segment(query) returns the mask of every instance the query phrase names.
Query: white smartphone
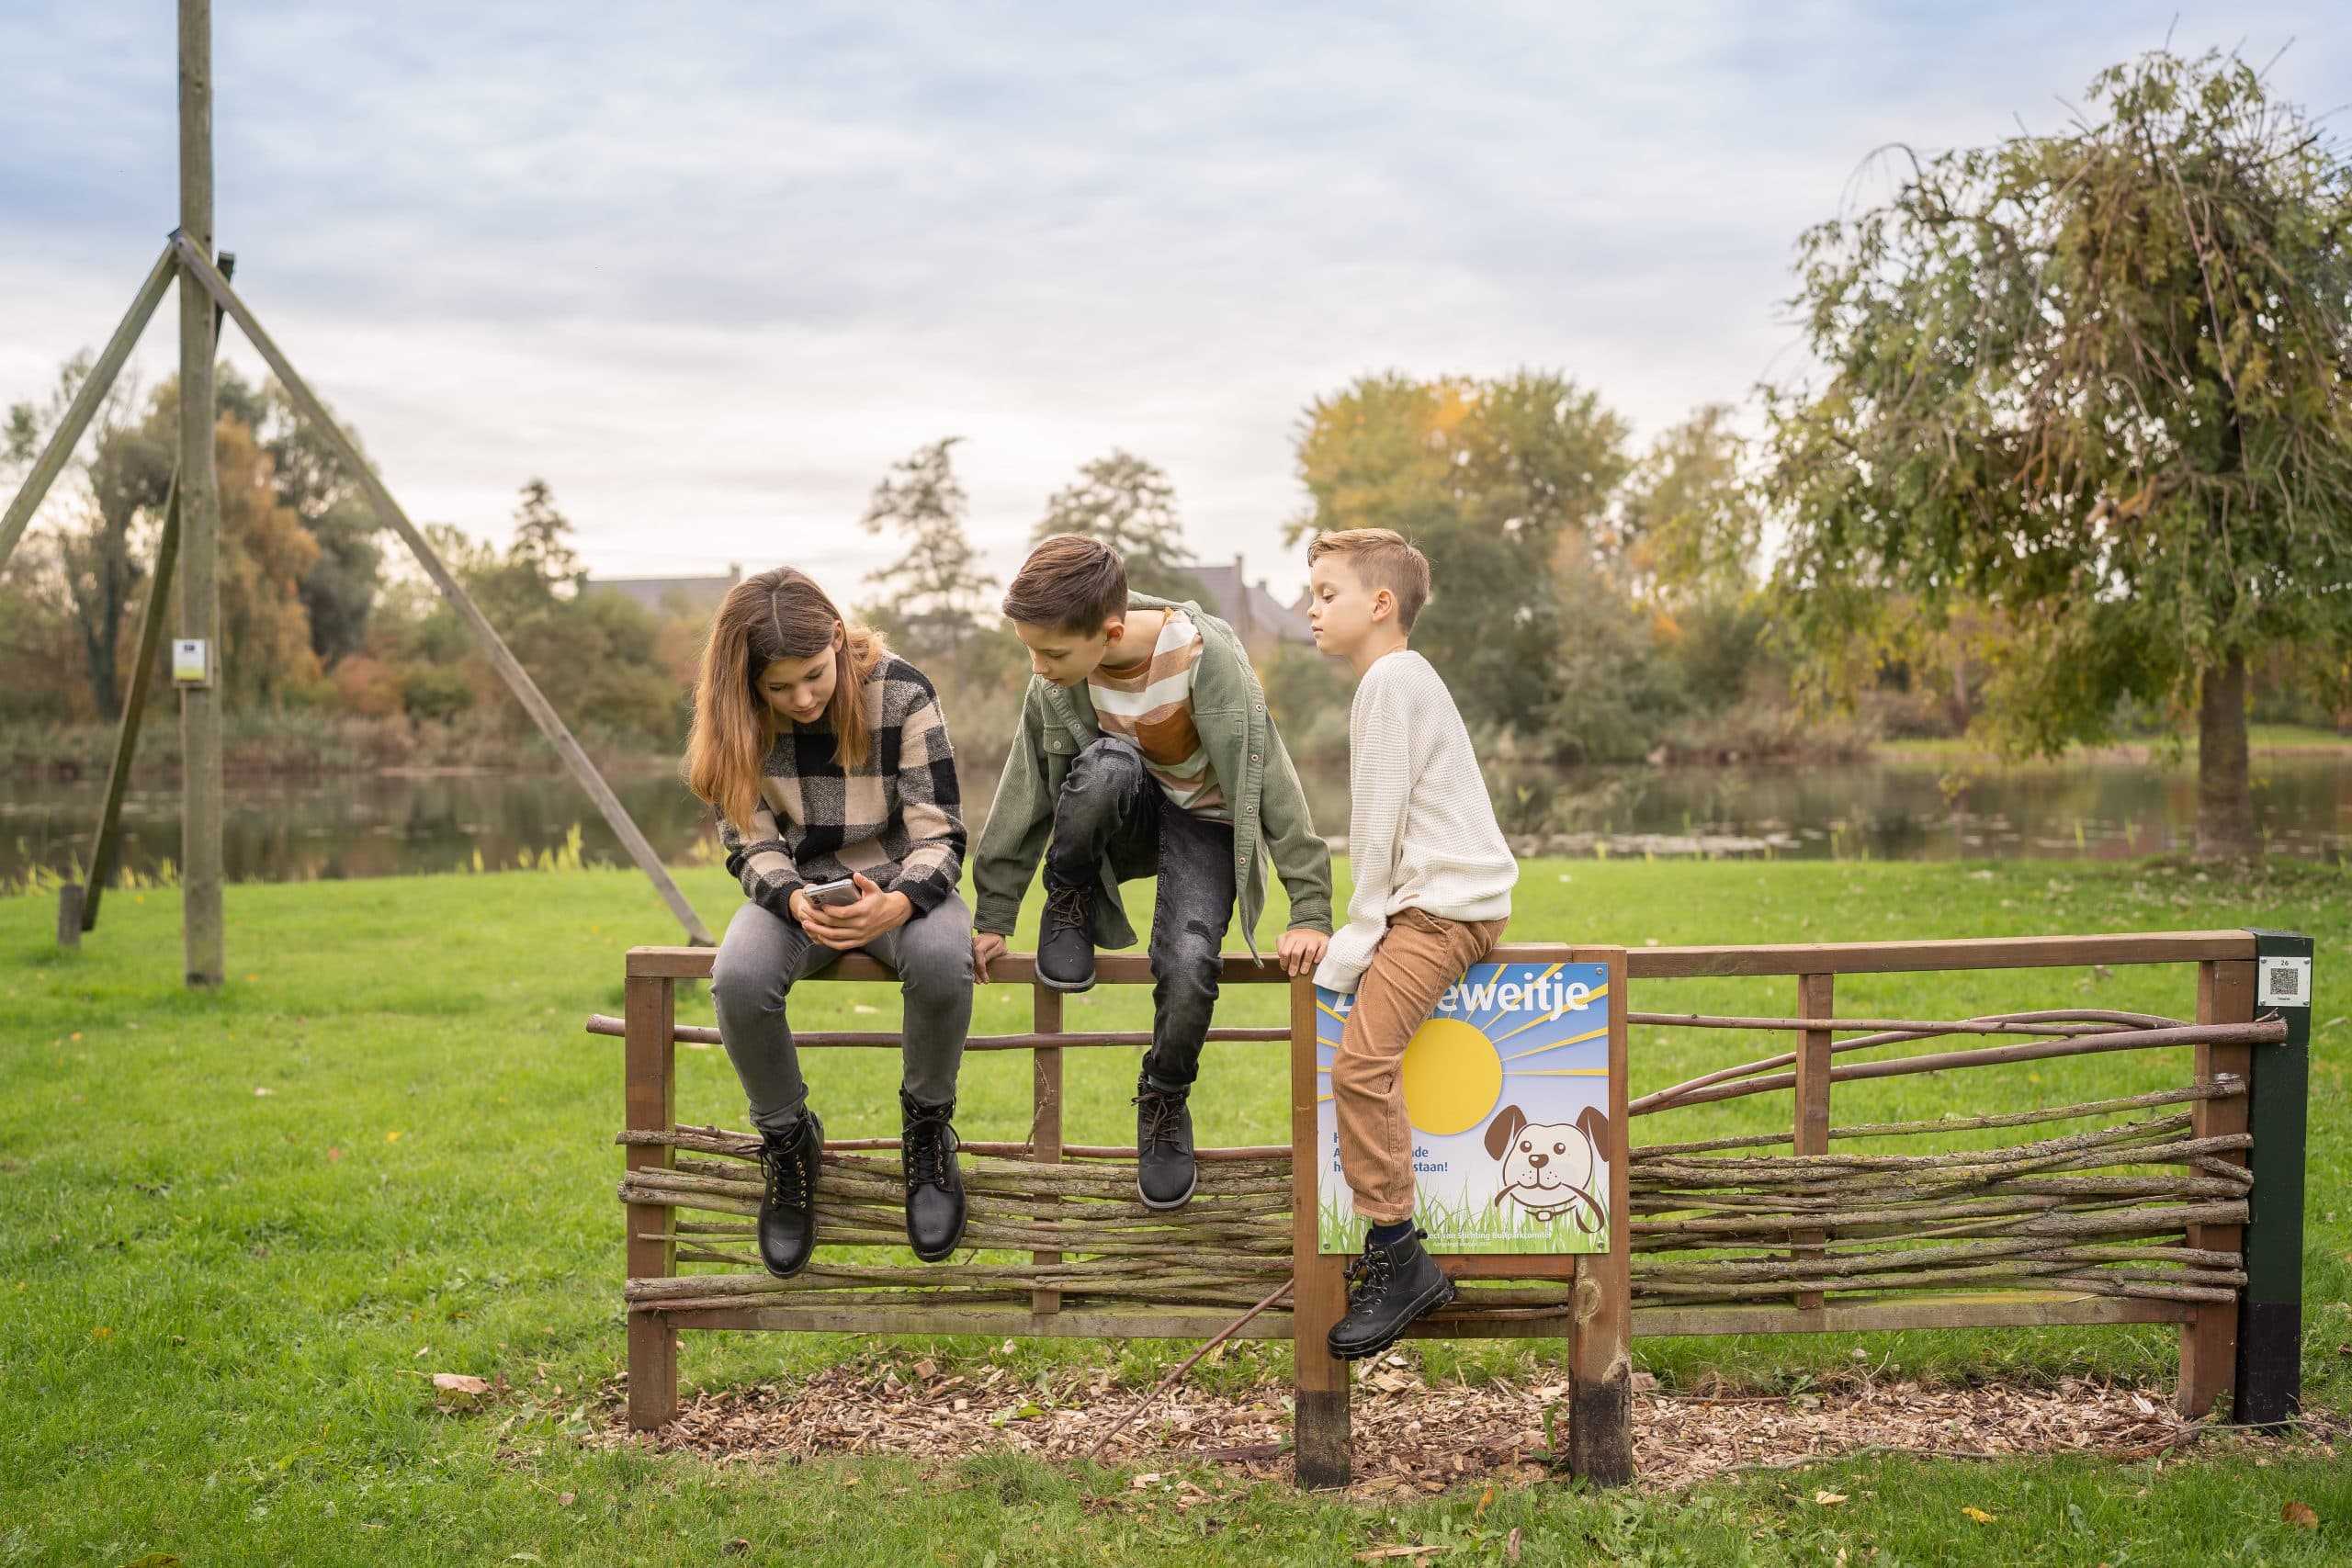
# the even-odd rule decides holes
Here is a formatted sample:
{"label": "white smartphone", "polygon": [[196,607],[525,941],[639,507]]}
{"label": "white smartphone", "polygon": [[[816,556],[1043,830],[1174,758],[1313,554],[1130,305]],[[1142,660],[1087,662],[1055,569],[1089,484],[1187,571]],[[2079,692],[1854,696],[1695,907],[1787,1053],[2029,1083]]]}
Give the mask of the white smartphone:
{"label": "white smartphone", "polygon": [[862,896],[853,877],[804,886],[804,895],[812,905],[827,908],[843,908],[856,903]]}

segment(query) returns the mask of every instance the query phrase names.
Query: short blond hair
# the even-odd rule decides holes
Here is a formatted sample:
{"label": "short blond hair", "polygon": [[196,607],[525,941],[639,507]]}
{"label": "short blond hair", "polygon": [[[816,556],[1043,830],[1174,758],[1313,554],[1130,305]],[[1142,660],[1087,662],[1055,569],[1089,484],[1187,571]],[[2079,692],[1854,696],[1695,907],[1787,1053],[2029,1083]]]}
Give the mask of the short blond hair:
{"label": "short blond hair", "polygon": [[1396,602],[1399,628],[1408,634],[1431,591],[1431,574],[1427,558],[1399,533],[1386,528],[1358,528],[1318,534],[1306,549],[1309,567],[1326,556],[1341,556],[1368,589],[1388,589]]}

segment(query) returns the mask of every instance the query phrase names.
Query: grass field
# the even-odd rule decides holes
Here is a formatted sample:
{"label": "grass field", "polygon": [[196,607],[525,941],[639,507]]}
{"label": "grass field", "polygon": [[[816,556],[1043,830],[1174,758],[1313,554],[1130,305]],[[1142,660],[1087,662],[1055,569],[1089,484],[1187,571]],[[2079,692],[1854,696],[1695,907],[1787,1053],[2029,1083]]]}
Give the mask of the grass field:
{"label": "grass field", "polygon": [[[619,1010],[621,950],[675,933],[641,878],[594,871],[231,888],[231,983],[216,997],[182,991],[175,897],[119,895],[79,955],[57,952],[49,899],[0,899],[0,1563],[486,1562],[1048,1562],[1346,1561],[1381,1542],[1452,1543],[1442,1563],[1497,1562],[1516,1528],[1528,1562],[2332,1562],[2352,1557],[2352,1464],[2307,1446],[2265,1461],[2225,1443],[2156,1466],[2078,1460],[1993,1465],[1874,1458],[1718,1483],[1680,1496],[1598,1495],[1562,1484],[1375,1505],[1229,1484],[1226,1501],[1177,1517],[1112,1475],[1001,1457],[927,1468],[893,1457],[752,1467],[582,1445],[619,1370],[619,1043],[581,1033],[583,1014]],[[1515,936],[1671,943],[2278,924],[2319,937],[2305,1351],[2307,1402],[2339,1414],[2352,1407],[2352,1116],[2343,1072],[2352,1025],[2352,883],[2333,870],[2282,867],[2259,879],[2213,879],[2173,866],[1532,863],[1526,866]],[[1933,1378],[2093,1371],[2167,1382],[2174,1337],[2154,1329],[1875,1337],[1871,1359]],[[1930,1017],[2025,1002],[2188,1010],[2189,974],[2119,970],[1938,980],[1872,976],[1841,987],[1840,1010]],[[2180,1081],[2181,1055],[2142,1052],[2036,1065],[2040,1071],[1840,1086],[1840,1122],[1955,1109],[2084,1098]],[[1851,1337],[1637,1342],[1637,1359],[1670,1386],[1720,1376],[1761,1391],[1795,1390],[1847,1363]],[[1278,1048],[1213,1046],[1199,1107],[1204,1142],[1272,1143],[1287,1130]],[[846,1337],[687,1337],[688,1385],[778,1382],[859,1348]],[[813,1057],[817,1100],[834,1136],[886,1134],[895,1065],[876,1051]],[[1068,1095],[1072,1141],[1125,1141],[1134,1064],[1115,1052],[1077,1052]],[[969,1063],[960,1124],[968,1137],[1019,1138],[1027,1125],[1027,1061],[1006,1052]],[[1784,1012],[1792,982],[1658,985],[1635,1007]],[[1743,1046],[1634,1033],[1635,1093],[1747,1054]],[[681,1116],[734,1122],[741,1101],[722,1052],[681,1050]],[[1022,1369],[1112,1358],[1139,1385],[1187,1348],[1060,1342],[1016,1348]],[[811,1027],[873,1027],[897,1008],[879,987],[806,987],[795,1016]],[[1491,1342],[1417,1350],[1429,1376],[1476,1379],[1528,1366],[1535,1348]],[[1775,1121],[1763,1098],[1657,1119],[1641,1137],[1703,1136]],[[513,1390],[467,1412],[436,1404],[432,1372],[504,1376]],[[1071,1020],[1140,1026],[1148,999],[1107,991],[1072,1000]],[[1283,997],[1271,986],[1229,992],[1228,1021],[1280,1022]],[[976,1027],[994,1032],[1026,1020],[1025,993],[985,992]],[[1205,1381],[1287,1375],[1279,1349],[1195,1371]],[[738,898],[719,874],[695,869],[685,886],[721,921]],[[977,1361],[994,1345],[908,1343],[906,1351]],[[2290,1499],[2318,1511],[2316,1531],[2279,1522]],[[1850,1495],[1834,1512],[1812,1505],[1817,1486]]]}

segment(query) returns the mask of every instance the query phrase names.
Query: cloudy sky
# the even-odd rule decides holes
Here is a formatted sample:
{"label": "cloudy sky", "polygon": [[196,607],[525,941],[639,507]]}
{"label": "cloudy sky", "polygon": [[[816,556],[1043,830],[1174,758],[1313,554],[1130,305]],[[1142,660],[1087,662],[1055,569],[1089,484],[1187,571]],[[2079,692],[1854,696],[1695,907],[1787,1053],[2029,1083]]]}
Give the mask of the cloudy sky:
{"label": "cloudy sky", "polygon": [[[1195,549],[1295,582],[1278,527],[1301,508],[1290,446],[1302,405],[1362,373],[1566,369],[1645,432],[1802,366],[1779,304],[1798,231],[1876,190],[1869,155],[1891,141],[1936,148],[2057,127],[2099,67],[2160,43],[2238,49],[2315,111],[2352,102],[2352,23],[2324,4],[1489,5],[1076,6],[401,4],[215,0],[219,234],[245,296],[318,389],[356,426],[413,515],[503,538],[516,485],[542,474],[578,525],[584,558],[607,576],[803,564],[848,597],[886,550],[854,522],[886,466],[922,442],[956,434],[978,539],[999,570],[1078,464],[1123,445],[1170,470]],[[104,340],[176,218],[173,6],[161,0],[12,0],[0,10],[0,404],[45,391],[65,355]],[[170,371],[170,307],[139,366],[149,381]]]}

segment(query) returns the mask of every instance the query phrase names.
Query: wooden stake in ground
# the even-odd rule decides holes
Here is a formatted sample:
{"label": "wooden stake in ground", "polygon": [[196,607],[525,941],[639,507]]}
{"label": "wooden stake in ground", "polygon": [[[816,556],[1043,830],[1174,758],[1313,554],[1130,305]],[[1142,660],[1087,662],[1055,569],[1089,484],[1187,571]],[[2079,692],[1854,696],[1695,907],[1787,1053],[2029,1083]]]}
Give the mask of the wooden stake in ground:
{"label": "wooden stake in ground", "polygon": [[[184,569],[180,574],[179,637],[203,640],[208,649],[209,680],[182,688],[183,820],[182,881],[185,976],[189,988],[215,989],[223,980],[221,677],[218,489],[215,468],[214,311],[207,295],[184,270],[179,284],[179,491]],[[209,273],[213,242],[210,0],[179,0],[180,225],[175,243],[181,258],[198,257]]]}
{"label": "wooden stake in ground", "polygon": [[472,634],[499,673],[539,728],[696,945],[715,945],[713,937],[645,838],[554,708],[480,610],[296,369],[207,257],[182,235],[177,251],[183,269],[233,319],[287,391],[300,416],[331,446],[349,474],[368,496],[382,524],[397,535]]}

